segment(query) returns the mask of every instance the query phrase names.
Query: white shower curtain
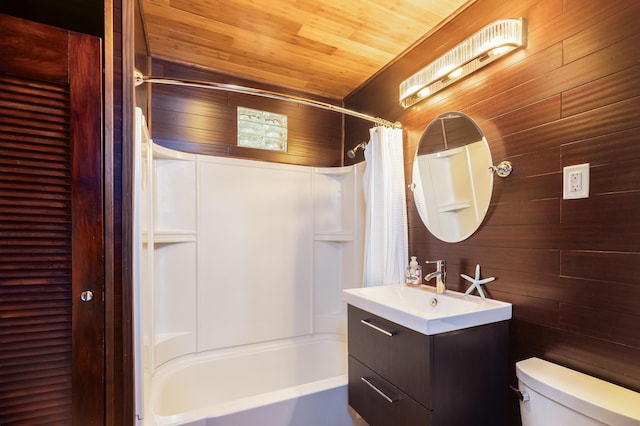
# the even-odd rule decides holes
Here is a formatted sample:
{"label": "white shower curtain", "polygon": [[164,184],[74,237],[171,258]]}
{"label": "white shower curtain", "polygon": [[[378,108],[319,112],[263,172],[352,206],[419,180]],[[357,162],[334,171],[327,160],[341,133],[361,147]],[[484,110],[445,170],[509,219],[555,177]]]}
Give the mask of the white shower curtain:
{"label": "white shower curtain", "polygon": [[404,281],[404,273],[408,257],[407,219],[404,172],[402,129],[383,127],[370,128],[370,140],[364,152],[366,167],[364,174],[364,188],[366,207],[364,278],[364,287],[400,283]]}

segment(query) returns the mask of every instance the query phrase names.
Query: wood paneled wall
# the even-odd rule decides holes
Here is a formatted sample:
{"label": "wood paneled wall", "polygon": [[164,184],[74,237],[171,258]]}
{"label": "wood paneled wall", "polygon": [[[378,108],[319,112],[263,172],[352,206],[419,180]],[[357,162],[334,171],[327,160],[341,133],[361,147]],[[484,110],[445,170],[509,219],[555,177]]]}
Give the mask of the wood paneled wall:
{"label": "wood paneled wall", "polygon": [[[154,142],[166,147],[191,152],[292,164],[326,167],[341,165],[342,151],[342,116],[337,113],[294,103],[249,95],[212,90],[155,84],[152,87],[152,110],[151,131]],[[252,108],[286,115],[288,119],[288,151],[283,153],[237,146],[237,106]],[[237,79],[202,68],[153,58],[153,75],[238,85],[286,93],[282,88],[260,86],[250,81]],[[315,99],[325,102],[336,102],[325,99]],[[290,93],[299,96],[305,95]]]}
{"label": "wood paneled wall", "polygon": [[[491,297],[514,303],[510,342],[512,362],[535,355],[640,391],[640,191],[640,84],[637,78],[640,68],[640,37],[635,29],[640,19],[640,3],[621,0],[480,0],[346,99],[345,106],[402,122],[405,130],[405,175],[410,183],[413,157],[421,134],[431,120],[444,111],[462,111],[476,120],[487,136],[495,163],[508,158],[516,169],[508,179],[495,178],[491,208],[480,230],[464,242],[449,245],[434,238],[421,223],[409,191],[410,253],[422,259],[447,259],[449,288],[461,291],[467,288],[459,273],[472,274],[476,263],[481,264],[483,276],[496,276],[497,280],[487,286]],[[410,109],[403,110],[398,106],[397,89],[400,82],[483,26],[497,19],[524,16],[529,22],[528,46],[494,63]],[[562,200],[562,167],[585,162],[591,163],[591,189],[589,199]],[[345,139],[362,132],[362,123],[346,120]],[[512,404],[514,420],[517,413],[515,397]]]}

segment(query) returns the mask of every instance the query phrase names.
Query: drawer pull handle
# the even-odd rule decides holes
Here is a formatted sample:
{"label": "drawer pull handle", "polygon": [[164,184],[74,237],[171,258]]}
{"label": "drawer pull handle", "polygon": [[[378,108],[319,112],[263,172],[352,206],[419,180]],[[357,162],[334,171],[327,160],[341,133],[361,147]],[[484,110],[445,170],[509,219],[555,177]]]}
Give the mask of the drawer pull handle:
{"label": "drawer pull handle", "polygon": [[396,401],[395,400],[386,395],[386,394],[372,383],[366,378],[361,376],[361,380],[365,383],[371,388],[379,394],[386,400],[390,403],[394,403]]}
{"label": "drawer pull handle", "polygon": [[393,335],[398,334],[395,332],[391,332],[386,330],[371,323],[367,320],[360,320],[361,323],[370,327],[390,337],[395,336]]}

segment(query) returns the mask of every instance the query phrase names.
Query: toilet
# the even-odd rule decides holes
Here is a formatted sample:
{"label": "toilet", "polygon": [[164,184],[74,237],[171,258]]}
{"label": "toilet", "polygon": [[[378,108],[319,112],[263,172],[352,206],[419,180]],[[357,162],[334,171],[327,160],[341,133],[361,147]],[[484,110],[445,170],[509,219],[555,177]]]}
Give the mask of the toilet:
{"label": "toilet", "polygon": [[516,370],[519,386],[521,419],[523,426],[544,426],[563,425],[580,426],[603,425],[623,426],[640,425],[640,394],[613,384],[538,358],[530,358],[516,363]]}

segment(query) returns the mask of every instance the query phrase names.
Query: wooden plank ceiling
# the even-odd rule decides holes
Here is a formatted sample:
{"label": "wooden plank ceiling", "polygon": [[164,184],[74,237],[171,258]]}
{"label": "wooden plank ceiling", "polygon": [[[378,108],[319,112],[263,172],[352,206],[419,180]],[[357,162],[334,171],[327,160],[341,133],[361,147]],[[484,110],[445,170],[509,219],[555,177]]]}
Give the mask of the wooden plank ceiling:
{"label": "wooden plank ceiling", "polygon": [[342,100],[405,50],[473,1],[463,0],[142,0],[143,8],[152,56],[203,66],[231,75],[276,85],[298,92]]}

